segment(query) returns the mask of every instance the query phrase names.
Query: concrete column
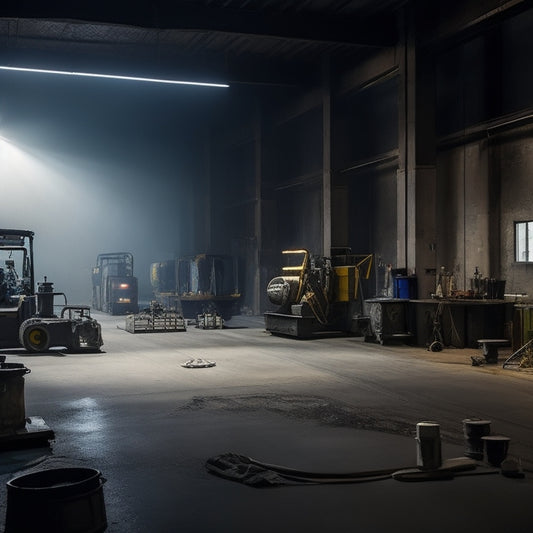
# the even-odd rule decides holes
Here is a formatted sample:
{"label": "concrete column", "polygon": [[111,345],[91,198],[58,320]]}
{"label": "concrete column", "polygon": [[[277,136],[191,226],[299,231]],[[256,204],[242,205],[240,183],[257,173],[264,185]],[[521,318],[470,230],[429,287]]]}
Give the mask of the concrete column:
{"label": "concrete column", "polygon": [[262,246],[262,166],[263,150],[262,117],[260,105],[257,102],[254,123],[254,137],[255,141],[254,158],[255,192],[254,217],[254,234],[255,238],[254,263],[251,267],[253,272],[253,286],[252,309],[255,315],[260,314],[261,291],[260,256]]}
{"label": "concrete column", "polygon": [[193,204],[192,209],[196,211],[193,218],[196,221],[194,225],[194,239],[192,243],[188,243],[188,246],[202,250],[207,250],[211,248],[212,230],[211,224],[212,218],[211,207],[212,203],[211,194],[211,183],[213,179],[212,170],[212,156],[211,151],[212,147],[211,136],[211,132],[207,131],[204,137],[204,144],[203,179],[195,181],[193,184],[194,197],[198,200]]}
{"label": "concrete column", "polygon": [[332,237],[332,246],[342,247],[347,245],[349,242],[349,188],[345,185],[336,184],[332,186],[331,192],[333,209],[331,213]]}
{"label": "concrete column", "polygon": [[400,79],[399,118],[399,166],[397,177],[397,267],[408,269],[408,273],[416,273],[418,279],[419,297],[427,297],[434,289],[435,277],[433,271],[436,267],[436,201],[435,139],[434,102],[434,79],[432,62],[427,58],[421,57],[417,52],[415,40],[415,18],[408,5],[401,23],[402,35],[399,58]]}
{"label": "concrete column", "polygon": [[416,215],[417,219],[416,230],[416,251],[415,264],[418,286],[418,298],[428,298],[435,290],[436,275],[435,277],[437,250],[436,223],[436,211],[437,193],[436,170],[435,166],[418,166],[416,170]]}
{"label": "concrete column", "polygon": [[397,220],[396,235],[397,239],[396,250],[396,267],[401,268],[407,268],[407,228],[408,224],[407,217],[408,210],[407,199],[407,177],[409,161],[408,138],[410,133],[408,127],[409,123],[408,118],[408,83],[407,60],[408,55],[407,20],[406,9],[399,18],[400,36],[398,47],[398,62],[400,81],[399,85],[398,106],[399,121],[398,142],[399,155],[398,160],[397,183]]}
{"label": "concrete column", "polygon": [[322,98],[323,118],[323,167],[322,190],[322,254],[329,257],[331,253],[331,167],[332,160],[331,147],[331,114],[332,101],[331,92],[331,68],[329,58],[324,58],[322,65],[322,72],[323,94]]}

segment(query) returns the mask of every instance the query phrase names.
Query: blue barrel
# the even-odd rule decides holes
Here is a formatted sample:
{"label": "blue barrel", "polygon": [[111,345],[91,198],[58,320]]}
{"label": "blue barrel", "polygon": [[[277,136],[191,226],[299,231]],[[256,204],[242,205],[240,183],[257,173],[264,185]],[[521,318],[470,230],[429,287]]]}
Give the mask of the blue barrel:
{"label": "blue barrel", "polygon": [[407,299],[417,299],[417,280],[416,276],[396,276],[394,279],[394,293],[393,291],[394,298]]}

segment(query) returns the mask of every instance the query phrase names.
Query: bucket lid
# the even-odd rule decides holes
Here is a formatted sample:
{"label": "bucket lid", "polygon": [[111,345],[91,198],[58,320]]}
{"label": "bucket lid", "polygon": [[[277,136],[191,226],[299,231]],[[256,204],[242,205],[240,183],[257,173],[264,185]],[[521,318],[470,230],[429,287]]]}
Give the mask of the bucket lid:
{"label": "bucket lid", "polygon": [[7,486],[8,492],[22,492],[27,495],[43,496],[56,497],[66,495],[78,494],[99,487],[103,479],[99,471],[91,468],[77,467],[66,467],[41,470],[37,471],[14,478],[7,482]]}
{"label": "bucket lid", "polygon": [[438,438],[440,435],[440,426],[438,423],[431,421],[425,421],[417,423],[416,427],[416,431],[417,437],[422,438]]}
{"label": "bucket lid", "polygon": [[492,441],[510,441],[510,437],[505,436],[501,435],[487,435],[489,436],[484,436],[480,438],[485,441],[487,440]]}
{"label": "bucket lid", "polygon": [[29,368],[26,368],[24,364],[20,363],[12,363],[0,362],[0,379],[7,377],[13,377],[19,375],[23,375],[30,372]]}
{"label": "bucket lid", "polygon": [[490,425],[492,421],[488,420],[477,419],[473,418],[475,419],[465,419],[462,421],[464,425]]}

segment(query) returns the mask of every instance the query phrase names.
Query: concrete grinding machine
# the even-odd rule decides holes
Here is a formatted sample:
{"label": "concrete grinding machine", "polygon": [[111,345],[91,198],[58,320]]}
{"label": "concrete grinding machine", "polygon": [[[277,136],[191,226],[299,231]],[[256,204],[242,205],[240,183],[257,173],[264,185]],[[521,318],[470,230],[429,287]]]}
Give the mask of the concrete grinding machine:
{"label": "concrete grinding machine", "polygon": [[282,252],[288,264],[282,268],[282,274],[272,279],[267,286],[267,294],[270,302],[278,306],[278,310],[264,313],[266,330],[272,333],[309,339],[318,333],[337,331],[352,334],[366,334],[369,326],[369,318],[364,316],[361,291],[361,280],[370,278],[373,255],[352,255],[350,249],[334,249],[331,258],[320,256],[312,256],[306,249],[286,250]]}

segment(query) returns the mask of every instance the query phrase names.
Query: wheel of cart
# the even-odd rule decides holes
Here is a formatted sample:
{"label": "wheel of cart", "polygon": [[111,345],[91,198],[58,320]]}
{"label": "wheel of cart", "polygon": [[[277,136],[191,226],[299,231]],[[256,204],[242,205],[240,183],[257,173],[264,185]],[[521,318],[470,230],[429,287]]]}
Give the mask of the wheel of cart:
{"label": "wheel of cart", "polygon": [[20,342],[28,352],[46,352],[50,346],[50,334],[45,324],[39,319],[29,319],[24,321],[20,327],[19,332]]}

